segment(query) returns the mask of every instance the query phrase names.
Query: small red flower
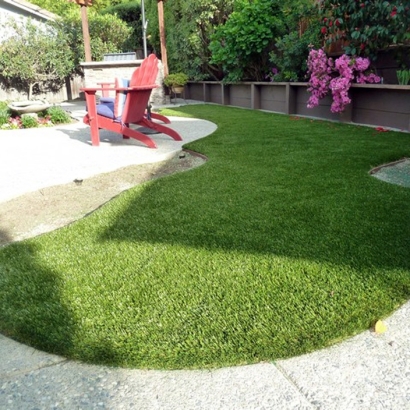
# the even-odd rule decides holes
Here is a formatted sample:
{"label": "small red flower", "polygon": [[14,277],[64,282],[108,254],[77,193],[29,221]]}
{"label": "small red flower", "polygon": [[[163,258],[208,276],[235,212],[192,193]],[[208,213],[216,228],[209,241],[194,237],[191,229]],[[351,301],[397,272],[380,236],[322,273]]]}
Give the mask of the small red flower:
{"label": "small red flower", "polygon": [[340,26],[340,22],[338,19],[336,20],[335,21],[336,26],[340,27],[338,26]]}
{"label": "small red flower", "polygon": [[333,22],[331,19],[329,22],[329,27],[332,27],[333,23]]}
{"label": "small red flower", "polygon": [[360,5],[361,8],[364,8],[365,6],[364,2],[363,4],[362,2]]}
{"label": "small red flower", "polygon": [[328,33],[327,32],[327,28],[326,27],[322,27],[321,29],[321,33],[324,34]]}

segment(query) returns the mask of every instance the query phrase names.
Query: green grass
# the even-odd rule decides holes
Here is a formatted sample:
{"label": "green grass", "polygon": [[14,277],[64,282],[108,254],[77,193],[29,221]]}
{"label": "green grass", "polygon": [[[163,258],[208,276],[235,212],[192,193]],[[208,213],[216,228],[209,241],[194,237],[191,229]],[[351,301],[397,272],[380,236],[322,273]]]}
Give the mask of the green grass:
{"label": "green grass", "polygon": [[0,328],[3,333],[38,348],[88,362],[147,368],[194,368],[242,364],[288,357],[318,349],[369,328],[377,319],[385,317],[410,297],[410,189],[382,182],[368,175],[368,171],[374,166],[410,155],[410,135],[395,132],[379,133],[373,129],[224,107],[199,105],[183,107],[166,113],[205,118],[216,123],[219,128],[213,135],[190,144],[189,148],[207,155],[210,160],[201,167],[139,186],[121,195],[83,220],[58,231],[6,247],[0,251]]}

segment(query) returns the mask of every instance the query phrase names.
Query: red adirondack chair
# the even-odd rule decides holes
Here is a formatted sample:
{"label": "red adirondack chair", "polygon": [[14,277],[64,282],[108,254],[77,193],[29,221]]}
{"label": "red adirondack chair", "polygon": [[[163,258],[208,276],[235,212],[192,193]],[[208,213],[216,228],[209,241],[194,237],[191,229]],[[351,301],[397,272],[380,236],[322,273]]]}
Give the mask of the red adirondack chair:
{"label": "red adirondack chair", "polygon": [[[115,97],[110,96],[109,91],[113,88],[110,88],[117,84],[114,82],[101,82],[96,84],[101,85],[102,96],[99,101],[100,104],[109,104],[114,103]],[[145,113],[148,119],[153,119],[161,121],[166,124],[170,124],[172,122],[167,117],[161,114],[151,111],[149,107]],[[125,80],[121,81],[128,83],[122,86],[129,86],[129,81]],[[155,83],[156,78],[157,77],[153,78],[153,83]]]}
{"label": "red adirondack chair", "polygon": [[86,97],[87,111],[83,121],[90,126],[92,143],[93,146],[98,146],[100,141],[99,134],[99,129],[105,129],[122,134],[124,138],[133,138],[139,140],[150,148],[156,148],[156,143],[151,138],[135,129],[129,126],[133,124],[152,129],[158,132],[166,134],[178,141],[182,140],[181,136],[175,131],[161,124],[155,123],[145,115],[146,108],[153,88],[159,87],[154,83],[158,72],[158,59],[152,54],[142,62],[141,66],[135,70],[130,80],[128,87],[121,87],[118,80],[115,87],[109,89],[105,87],[105,90],[114,90],[116,95],[113,103],[96,104],[96,92],[102,90],[102,88],[83,88]]}

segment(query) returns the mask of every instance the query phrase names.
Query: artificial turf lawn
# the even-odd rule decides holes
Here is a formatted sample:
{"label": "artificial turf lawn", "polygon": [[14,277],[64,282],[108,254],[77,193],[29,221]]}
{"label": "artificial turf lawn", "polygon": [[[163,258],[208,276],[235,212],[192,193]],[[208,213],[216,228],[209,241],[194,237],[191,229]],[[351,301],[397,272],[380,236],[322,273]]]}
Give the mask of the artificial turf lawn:
{"label": "artificial turf lawn", "polygon": [[168,111],[168,115],[180,113],[213,121],[219,126],[213,135],[190,144],[189,148],[207,155],[210,159],[205,165],[190,171],[150,182],[124,193],[81,221],[55,232],[0,249],[0,329],[4,334],[41,349],[90,362],[132,367],[163,368],[192,368],[242,364],[298,355],[327,345],[368,328],[379,318],[384,317],[410,297],[410,189],[386,183],[368,175],[368,171],[374,166],[410,155],[410,135],[396,132],[378,133],[374,129],[217,106],[199,105]]}

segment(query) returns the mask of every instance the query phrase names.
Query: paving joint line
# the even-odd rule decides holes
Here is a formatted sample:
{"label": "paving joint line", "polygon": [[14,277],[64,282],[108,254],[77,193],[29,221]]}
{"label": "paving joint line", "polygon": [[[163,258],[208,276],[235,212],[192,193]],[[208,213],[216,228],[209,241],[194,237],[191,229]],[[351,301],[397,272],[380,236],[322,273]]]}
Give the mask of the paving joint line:
{"label": "paving joint line", "polygon": [[319,410],[319,407],[315,405],[310,401],[306,395],[300,388],[297,383],[286,371],[279,363],[275,362],[273,362],[274,365],[279,372],[285,380],[287,380],[294,390],[301,395],[304,399],[312,408],[312,409]]}
{"label": "paving joint line", "polygon": [[18,371],[12,371],[9,373],[0,376],[0,380],[5,381],[14,379],[15,377],[31,373],[36,371],[41,370],[58,365],[66,363],[68,363],[70,360],[66,358],[62,358],[61,360],[31,368]]}

